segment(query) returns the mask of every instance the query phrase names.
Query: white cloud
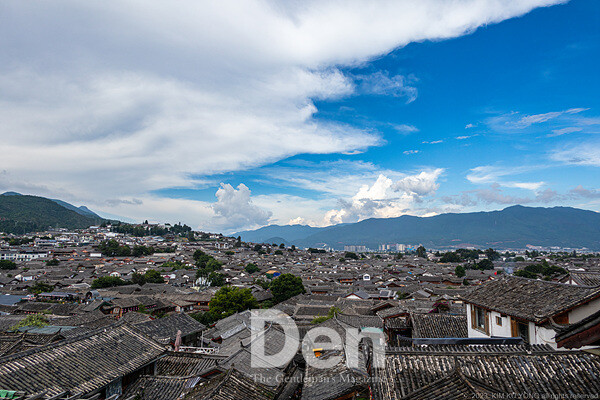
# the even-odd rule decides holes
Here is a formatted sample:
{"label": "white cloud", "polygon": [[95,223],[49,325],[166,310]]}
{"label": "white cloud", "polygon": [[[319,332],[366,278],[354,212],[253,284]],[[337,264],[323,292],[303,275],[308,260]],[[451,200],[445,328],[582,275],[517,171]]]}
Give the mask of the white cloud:
{"label": "white cloud", "polygon": [[508,167],[489,166],[490,165],[476,167],[470,170],[466,177],[470,182],[478,185],[485,184],[494,184],[505,187],[525,189],[527,190],[536,191],[546,184],[544,182],[528,182],[508,180],[503,179],[508,176],[517,175],[544,168],[545,167],[540,165],[534,166]]}
{"label": "white cloud", "polygon": [[444,169],[423,170],[418,174],[406,176],[395,182],[383,174],[379,175],[374,183],[370,185],[363,185],[349,201],[341,199],[339,201],[339,208],[328,211],[323,218],[322,225],[327,225],[348,222],[354,222],[373,217],[388,218],[416,212],[415,207],[424,197],[433,195],[439,186],[437,181]]}
{"label": "white cloud", "polygon": [[564,128],[552,130],[552,134],[549,134],[546,136],[551,137],[560,136],[571,133],[578,132],[582,131],[584,129],[581,127],[567,127],[565,128]]}
{"label": "white cloud", "polygon": [[404,124],[400,124],[398,125],[394,125],[393,128],[400,133],[404,134],[415,133],[413,132],[417,132],[420,130],[418,128],[412,125]]}
{"label": "white cloud", "polygon": [[397,192],[403,192],[420,196],[433,195],[440,185],[436,182],[444,171],[443,169],[439,168],[437,169],[422,171],[415,175],[406,176],[393,184],[392,189]]}
{"label": "white cloud", "polygon": [[465,129],[468,129],[473,128],[477,125],[470,123],[468,123],[465,127]]}
{"label": "white cloud", "polygon": [[527,204],[546,204],[564,200],[566,197],[549,188],[535,192],[535,196],[517,196],[503,191],[500,184],[494,183],[488,187],[464,192],[460,195],[448,196],[443,197],[442,200],[447,203],[467,207],[477,206],[481,203],[489,205],[499,204],[504,205]]}
{"label": "white cloud", "polygon": [[574,188],[569,192],[572,196],[576,197],[589,198],[591,199],[600,198],[600,190],[596,189],[587,189],[582,186],[583,185],[578,185],[578,186]]}
{"label": "white cloud", "polygon": [[576,165],[594,166],[599,167],[600,165],[600,141],[596,140],[568,144],[563,147],[553,150],[550,155],[550,158],[554,160],[565,164]]}
{"label": "white cloud", "polygon": [[553,134],[548,134],[549,137],[561,135],[567,133],[584,130],[584,128],[579,129],[571,125],[580,125],[584,126],[593,125],[597,125],[598,121],[593,118],[588,118],[577,114],[589,110],[589,108],[571,108],[564,110],[528,115],[523,115],[518,112],[513,112],[492,117],[487,120],[487,124],[495,131],[503,133],[515,133],[520,132],[538,125],[537,129],[547,129],[548,126],[552,128]]}
{"label": "white cloud", "polygon": [[[301,153],[355,153],[383,143],[376,133],[313,118],[316,110],[313,99],[330,99],[355,94],[356,90],[415,99],[416,91],[411,76],[378,73],[355,79],[340,72],[339,67],[359,65],[414,41],[446,39],[472,32],[475,28],[525,14],[536,7],[561,3],[557,0],[381,1],[331,1],[283,2],[261,1],[216,2],[179,1],[176,5],[156,0],[128,0],[98,3],[67,0],[48,2],[13,2],[4,4],[0,19],[0,133],[4,148],[0,167],[12,181],[35,192],[91,204],[104,204],[111,199],[140,199],[143,204],[114,204],[105,211],[122,215],[126,205],[135,218],[138,209],[157,212],[156,217],[171,218],[168,209],[154,208],[149,191],[169,187],[195,187],[204,183],[202,176],[264,165]],[[205,204],[197,206],[199,214],[206,215]],[[176,210],[182,202],[174,200],[171,204]]]}
{"label": "white cloud", "polygon": [[213,224],[227,230],[246,228],[252,228],[264,225],[268,223],[272,213],[254,205],[250,197],[251,193],[248,187],[240,182],[236,190],[232,185],[222,183],[220,188],[216,191],[217,202],[211,205],[216,215]]}
{"label": "white cloud", "polygon": [[404,153],[402,154],[409,155],[420,153],[420,150],[407,150],[402,152]]}
{"label": "white cloud", "polygon": [[391,77],[386,73],[378,71],[378,72],[368,75],[358,75],[354,77],[358,84],[358,90],[360,93],[377,95],[388,95],[396,97],[405,97],[407,103],[413,102],[417,97],[418,93],[417,88],[411,85],[415,83],[417,79],[411,76],[407,77],[400,75],[396,75]]}

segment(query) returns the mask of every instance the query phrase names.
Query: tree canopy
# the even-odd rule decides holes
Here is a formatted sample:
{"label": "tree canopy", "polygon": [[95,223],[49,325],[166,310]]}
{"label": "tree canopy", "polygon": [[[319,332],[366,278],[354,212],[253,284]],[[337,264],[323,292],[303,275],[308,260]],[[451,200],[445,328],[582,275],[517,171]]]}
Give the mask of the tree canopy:
{"label": "tree canopy", "polygon": [[245,266],[245,271],[250,274],[261,271],[260,270],[260,268],[256,266],[256,265],[252,263],[248,263],[246,267]]}
{"label": "tree canopy", "polygon": [[209,311],[214,319],[220,319],[248,309],[258,308],[258,304],[256,300],[251,294],[251,290],[246,288],[232,287],[225,286],[218,290],[209,304]]}
{"label": "tree canopy", "polygon": [[12,270],[17,269],[17,266],[15,262],[7,260],[0,260],[0,270]]}
{"label": "tree canopy", "polygon": [[121,279],[122,278],[111,276],[104,276],[96,279],[92,282],[91,288],[93,289],[113,287],[124,285],[127,283]]}
{"label": "tree canopy", "polygon": [[292,274],[283,274],[272,280],[270,285],[270,289],[276,303],[278,303],[286,300],[299,294],[305,293],[305,289],[302,282],[302,279]]}
{"label": "tree canopy", "polygon": [[123,257],[131,255],[131,248],[126,245],[120,245],[115,239],[109,239],[111,240],[101,242],[98,247],[103,254],[110,257],[120,256]]}

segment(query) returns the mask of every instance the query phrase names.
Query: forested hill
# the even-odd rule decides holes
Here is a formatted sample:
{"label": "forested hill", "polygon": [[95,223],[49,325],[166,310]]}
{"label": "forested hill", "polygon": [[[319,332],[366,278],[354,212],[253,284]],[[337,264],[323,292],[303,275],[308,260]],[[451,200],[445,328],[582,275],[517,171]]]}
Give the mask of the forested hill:
{"label": "forested hill", "polygon": [[65,207],[54,200],[36,196],[24,195],[10,192],[0,196],[0,232],[19,234],[31,232],[44,231],[50,228],[55,228],[80,229],[99,224],[103,219],[92,213],[87,214],[80,209],[79,213],[71,208],[77,208],[69,204],[70,208]]}

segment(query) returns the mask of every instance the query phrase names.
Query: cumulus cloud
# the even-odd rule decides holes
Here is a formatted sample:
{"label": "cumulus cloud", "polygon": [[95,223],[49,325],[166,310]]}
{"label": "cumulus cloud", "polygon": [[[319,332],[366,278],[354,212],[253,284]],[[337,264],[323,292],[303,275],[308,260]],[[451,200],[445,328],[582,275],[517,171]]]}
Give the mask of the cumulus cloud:
{"label": "cumulus cloud", "polygon": [[[52,2],[13,2],[3,5],[0,21],[0,133],[4,148],[0,169],[8,171],[11,180],[42,194],[45,186],[52,196],[103,207],[107,212],[120,213],[127,207],[138,216],[141,207],[167,218],[168,208],[153,209],[152,191],[168,187],[198,187],[203,176],[264,165],[298,154],[354,153],[383,143],[378,133],[316,118],[315,99],[332,99],[362,93],[397,96],[411,102],[418,95],[411,75],[392,75],[381,72],[360,77],[346,76],[340,67],[355,66],[413,42],[457,37],[485,25],[525,14],[536,7],[558,4],[561,0],[468,0],[448,2],[439,0],[407,1],[359,1],[344,3],[333,1],[283,2],[262,1],[216,2],[179,1],[177,5],[155,0],[126,0],[102,3],[61,0]],[[140,199],[144,204],[106,204],[107,199]],[[206,204],[193,203],[199,217],[207,214]],[[172,201],[173,211],[185,203]]]}
{"label": "cumulus cloud", "polygon": [[235,189],[232,185],[222,183],[220,188],[216,191],[217,202],[211,206],[216,215],[214,225],[218,226],[226,230],[245,228],[251,228],[259,226],[266,225],[272,215],[272,212],[264,210],[253,204],[250,189],[241,182]]}
{"label": "cumulus cloud", "polygon": [[378,176],[375,182],[370,185],[366,184],[362,186],[354,196],[349,200],[340,199],[338,202],[339,208],[330,210],[325,214],[322,224],[327,225],[348,222],[354,222],[373,217],[387,218],[400,216],[415,211],[414,205],[422,201],[422,197],[433,195],[439,186],[437,181],[444,169],[425,170],[415,175],[408,175],[396,181],[382,174]]}
{"label": "cumulus cloud", "polygon": [[407,150],[402,152],[404,153],[402,154],[409,155],[420,153],[420,150]]}
{"label": "cumulus cloud", "polygon": [[392,189],[397,192],[402,192],[422,196],[434,194],[439,187],[438,180],[444,170],[440,168],[432,170],[423,171],[418,174],[405,177],[396,182],[392,185]]}
{"label": "cumulus cloud", "polygon": [[570,194],[575,197],[594,199],[596,198],[600,198],[600,190],[594,189],[587,189],[582,186],[583,185],[578,185],[578,186],[570,190]]}

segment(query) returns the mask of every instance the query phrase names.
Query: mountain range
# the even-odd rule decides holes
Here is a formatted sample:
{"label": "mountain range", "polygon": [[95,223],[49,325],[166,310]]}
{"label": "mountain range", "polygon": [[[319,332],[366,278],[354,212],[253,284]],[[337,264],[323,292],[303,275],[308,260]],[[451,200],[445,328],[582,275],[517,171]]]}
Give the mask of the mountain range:
{"label": "mountain range", "polygon": [[528,245],[541,246],[557,246],[565,248],[587,248],[593,250],[600,250],[600,213],[592,211],[568,207],[527,207],[518,205],[509,207],[499,211],[464,213],[451,213],[428,217],[402,216],[394,218],[373,218],[354,223],[343,224],[326,227],[312,227],[304,225],[271,225],[255,230],[236,233],[234,236],[241,236],[242,240],[258,243],[283,243],[304,247],[329,247],[342,250],[345,245],[363,245],[376,250],[380,244],[393,244],[398,243],[415,245],[422,244],[426,247],[434,248],[473,247],[492,247],[498,249],[513,249],[524,248]]}
{"label": "mountain range", "polygon": [[0,196],[0,232],[19,234],[46,230],[52,228],[82,229],[100,223],[105,220],[84,206],[77,207],[61,200],[20,194],[15,192],[6,192]]}

